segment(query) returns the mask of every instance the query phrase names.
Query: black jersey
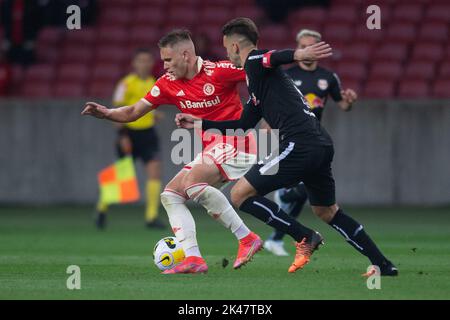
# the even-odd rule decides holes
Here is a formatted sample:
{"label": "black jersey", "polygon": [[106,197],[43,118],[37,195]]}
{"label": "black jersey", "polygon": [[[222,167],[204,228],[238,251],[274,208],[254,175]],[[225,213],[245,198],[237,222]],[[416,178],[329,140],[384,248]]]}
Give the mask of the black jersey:
{"label": "black jersey", "polygon": [[246,129],[253,128],[262,117],[269,124],[272,129],[279,129],[280,140],[293,139],[300,144],[309,145],[332,145],[331,139],[309,108],[305,99],[290,77],[282,70],[281,65],[293,62],[294,50],[271,51],[255,49],[251,51],[244,65],[247,77],[247,82],[250,98],[244,110],[240,120],[222,122],[203,120],[203,129],[216,128],[225,133],[226,128],[235,129],[239,128]]}
{"label": "black jersey", "polygon": [[297,65],[285,71],[293,80],[297,88],[301,91],[315,115],[320,121],[322,117],[322,113],[328,97],[331,96],[334,101],[342,101],[341,91],[341,87],[339,79],[336,74],[322,67],[318,67],[312,71],[305,70]]}

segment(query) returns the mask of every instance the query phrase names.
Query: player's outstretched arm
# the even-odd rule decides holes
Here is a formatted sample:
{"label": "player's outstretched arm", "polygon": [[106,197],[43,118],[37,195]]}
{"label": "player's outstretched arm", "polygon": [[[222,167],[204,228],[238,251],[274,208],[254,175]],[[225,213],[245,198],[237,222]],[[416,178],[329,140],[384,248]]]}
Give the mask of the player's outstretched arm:
{"label": "player's outstretched arm", "polygon": [[144,115],[151,110],[149,105],[142,101],[138,101],[138,102],[130,106],[126,106],[114,109],[110,109],[100,104],[93,102],[86,102],[84,110],[80,113],[83,115],[89,115],[101,119],[106,119],[117,122],[125,123],[134,121],[138,119]]}
{"label": "player's outstretched arm", "polygon": [[299,49],[295,50],[294,55],[294,60],[299,61],[307,60],[309,61],[313,60],[312,61],[326,58],[331,56],[332,54],[332,49],[329,44],[326,43],[322,41],[315,44],[302,49]]}
{"label": "player's outstretched arm", "polygon": [[180,128],[191,129],[195,127],[196,128],[201,128],[202,126],[202,119],[191,115],[183,113],[176,114],[175,121],[175,122],[178,127]]}

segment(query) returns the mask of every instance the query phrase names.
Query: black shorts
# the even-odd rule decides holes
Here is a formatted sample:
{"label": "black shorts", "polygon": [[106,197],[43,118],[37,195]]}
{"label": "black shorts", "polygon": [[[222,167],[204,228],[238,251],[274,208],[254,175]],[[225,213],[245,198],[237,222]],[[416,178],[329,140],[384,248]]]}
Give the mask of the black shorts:
{"label": "black shorts", "polygon": [[[132,146],[132,155],[134,159],[141,159],[145,163],[152,160],[159,160],[159,152],[160,148],[159,143],[159,139],[156,131],[153,127],[148,129],[138,130],[134,130],[128,129],[126,131],[131,140]],[[125,155],[121,149],[119,144],[120,132],[116,144],[116,150],[119,157],[123,157]]]}
{"label": "black shorts", "polygon": [[281,188],[289,188],[294,186],[301,182],[305,185],[310,204],[314,206],[330,206],[336,203],[335,196],[335,184],[332,173],[331,166],[334,154],[333,146],[312,146],[300,145],[294,141],[283,141],[280,146],[278,155],[274,155],[255,165],[248,171],[245,177],[251,185],[255,188],[259,195],[265,195],[268,193]]}

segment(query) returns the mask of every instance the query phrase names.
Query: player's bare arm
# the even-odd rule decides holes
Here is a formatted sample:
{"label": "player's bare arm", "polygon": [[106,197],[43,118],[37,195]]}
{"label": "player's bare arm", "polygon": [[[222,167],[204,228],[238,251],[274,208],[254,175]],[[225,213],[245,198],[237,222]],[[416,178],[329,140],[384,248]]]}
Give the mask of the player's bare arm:
{"label": "player's bare arm", "polygon": [[352,107],[354,102],[356,101],[358,97],[355,91],[351,89],[347,89],[341,91],[342,100],[338,102],[339,107],[343,110],[346,111],[350,111]]}
{"label": "player's bare arm", "polygon": [[106,119],[117,122],[125,123],[134,121],[138,119],[151,110],[148,103],[146,104],[141,100],[130,106],[126,106],[114,109],[110,109],[100,104],[93,102],[87,102],[84,109],[81,114],[84,115],[89,115],[101,119]]}
{"label": "player's bare arm", "polygon": [[298,61],[302,61],[305,60],[310,61],[322,59],[332,56],[332,49],[329,44],[326,43],[322,41],[312,45],[305,48],[296,49],[294,53],[294,60]]}

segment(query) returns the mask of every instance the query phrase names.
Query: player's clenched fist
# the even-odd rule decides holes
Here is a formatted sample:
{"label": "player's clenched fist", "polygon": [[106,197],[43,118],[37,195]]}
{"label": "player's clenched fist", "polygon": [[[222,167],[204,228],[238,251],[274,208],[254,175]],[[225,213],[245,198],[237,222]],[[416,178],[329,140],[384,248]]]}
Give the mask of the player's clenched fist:
{"label": "player's clenched fist", "polygon": [[191,129],[195,127],[201,127],[201,118],[193,116],[189,114],[181,113],[180,113],[175,116],[175,121],[176,125],[180,128]]}
{"label": "player's clenched fist", "polygon": [[95,117],[101,119],[108,117],[108,116],[111,111],[106,107],[102,105],[98,104],[94,102],[87,102],[84,109],[81,114],[84,115],[90,115]]}

